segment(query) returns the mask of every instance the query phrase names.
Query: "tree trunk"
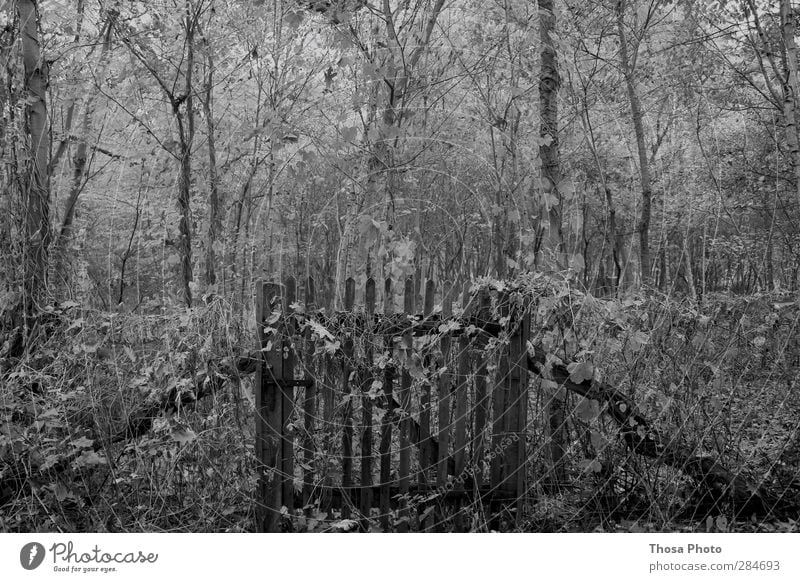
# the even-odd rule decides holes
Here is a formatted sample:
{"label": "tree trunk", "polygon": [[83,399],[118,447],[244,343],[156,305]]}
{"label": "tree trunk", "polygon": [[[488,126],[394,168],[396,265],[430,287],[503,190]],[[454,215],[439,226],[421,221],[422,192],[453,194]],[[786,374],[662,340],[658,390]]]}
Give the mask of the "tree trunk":
{"label": "tree trunk", "polygon": [[206,119],[209,163],[209,177],[208,181],[209,193],[208,203],[209,207],[208,228],[206,237],[205,260],[205,281],[208,286],[216,284],[215,255],[215,246],[222,229],[219,205],[219,181],[218,176],[215,143],[215,130],[213,116],[213,62],[210,49],[206,51],[207,57],[207,74],[205,80],[205,99],[203,105],[204,115]]}
{"label": "tree trunk", "polygon": [[[561,226],[561,216],[562,196],[558,188],[561,181],[558,130],[558,93],[560,82],[556,50],[551,35],[555,32],[556,22],[553,0],[539,0],[541,56],[539,84],[540,116],[540,140],[539,150],[544,201],[543,205],[547,213],[548,229],[545,245],[545,252],[552,255],[544,260],[548,268],[555,270],[565,267],[563,257],[563,236]],[[550,454],[552,465],[549,489],[555,493],[565,480],[565,465],[564,461],[566,446],[565,401],[554,397],[548,404],[548,424],[550,436]]]}
{"label": "tree trunk", "polygon": [[24,309],[26,315],[31,314],[43,302],[46,289],[48,261],[48,248],[51,238],[49,215],[50,194],[49,188],[50,132],[47,108],[48,68],[47,60],[42,55],[39,32],[39,15],[37,3],[33,0],[18,0],[17,7],[20,24],[21,41],[27,97],[25,105],[26,128],[30,158],[30,166],[24,175],[22,196],[25,218],[23,231],[25,236],[23,265]]}
{"label": "tree trunk", "polygon": [[783,84],[784,112],[787,143],[794,171],[796,194],[800,203],[800,143],[798,143],[798,128],[797,109],[798,77],[797,50],[795,40],[795,34],[794,15],[790,0],[780,0],[780,14],[783,37],[784,48],[786,52],[786,79]]}
{"label": "tree trunk", "polygon": [[564,267],[562,225],[561,227],[562,194],[559,190],[561,179],[559,151],[558,118],[558,94],[560,83],[556,50],[550,34],[555,33],[556,23],[553,0],[539,0],[540,35],[541,51],[539,86],[540,116],[540,131],[539,154],[541,162],[541,178],[543,190],[543,206],[547,215],[547,225],[548,231],[545,244],[546,250],[552,254],[552,267],[556,270]]}
{"label": "tree trunk", "polygon": [[637,146],[642,197],[642,203],[640,219],[638,227],[640,240],[640,262],[642,282],[647,283],[650,278],[651,265],[649,245],[649,230],[651,211],[652,190],[649,163],[643,125],[643,117],[641,104],[635,86],[635,74],[634,65],[628,51],[628,43],[624,19],[626,4],[626,0],[619,0],[617,7],[617,28],[620,45],[620,56],[623,74],[625,81]]}
{"label": "tree trunk", "polygon": [[193,87],[192,82],[194,63],[194,40],[195,24],[190,3],[187,1],[185,21],[187,55],[183,103],[185,110],[185,120],[180,110],[182,105],[181,99],[172,97],[173,113],[178,124],[178,128],[180,151],[179,156],[180,166],[178,178],[177,204],[179,213],[179,233],[177,246],[179,253],[181,274],[180,281],[180,297],[187,307],[192,307],[192,296],[191,285],[193,278],[191,253],[192,252],[191,186],[191,151],[194,135]]}

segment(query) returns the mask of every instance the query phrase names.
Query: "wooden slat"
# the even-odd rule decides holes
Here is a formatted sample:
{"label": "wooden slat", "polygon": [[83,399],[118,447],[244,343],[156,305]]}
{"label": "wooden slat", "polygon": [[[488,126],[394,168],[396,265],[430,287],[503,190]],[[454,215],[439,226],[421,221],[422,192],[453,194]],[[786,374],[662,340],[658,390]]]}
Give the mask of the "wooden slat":
{"label": "wooden slat", "polygon": [[[467,440],[466,431],[468,416],[468,385],[470,366],[470,352],[472,339],[463,334],[459,340],[458,369],[458,383],[456,388],[455,399],[456,404],[455,408],[454,461],[455,476],[463,476],[465,465]],[[462,301],[462,306],[465,310],[469,307],[470,299],[470,283],[466,282],[463,286]]]}
{"label": "wooden slat", "polygon": [[421,284],[423,280],[422,273],[422,269],[421,265],[418,260],[413,277],[413,281],[414,305],[423,305],[423,299],[421,294],[422,290]]}
{"label": "wooden slat", "polygon": [[[437,368],[446,370],[439,376],[438,383],[438,434],[437,485],[441,487],[447,483],[450,436],[450,406],[451,374],[449,368],[450,364],[449,360],[451,344],[451,338],[445,334],[440,340],[440,351],[438,355]],[[442,318],[449,318],[452,314],[452,297],[453,285],[449,282],[444,285],[442,295]]]}
{"label": "wooden slat", "polygon": [[[419,439],[419,462],[420,468],[418,475],[419,492],[422,496],[426,494],[432,471],[437,464],[437,459],[432,453],[431,430],[431,382],[426,378],[422,384],[420,392],[419,423],[420,430]],[[429,279],[424,286],[423,316],[427,318],[433,313],[435,290],[435,282]],[[425,531],[430,531],[435,523],[435,515],[426,509],[424,522],[420,524],[420,530]],[[430,362],[426,360],[423,364],[425,368],[429,368]]]}
{"label": "wooden slat", "polygon": [[[336,375],[336,362],[331,354],[326,354],[324,361],[325,368],[324,375],[324,382],[322,387],[323,425],[323,450],[327,452],[331,450],[336,436],[336,423],[334,417],[334,410]],[[322,497],[320,505],[321,511],[330,513],[332,496],[333,482],[329,469],[329,461],[324,457],[319,460],[320,471],[325,475],[323,486]]]}
{"label": "wooden slat", "polygon": [[[366,529],[372,503],[372,402],[369,394],[374,380],[370,371],[373,357],[372,338],[370,333],[365,339],[365,371],[362,383],[362,424],[363,428],[361,440],[361,481],[360,510],[363,517],[362,529]],[[372,321],[372,317],[375,311],[376,293],[375,279],[369,278],[366,283],[365,294],[365,310],[368,317],[368,321]]]}
{"label": "wooden slat", "polygon": [[[475,443],[474,448],[473,465],[476,469],[475,474],[475,483],[479,488],[483,486],[483,473],[486,432],[489,406],[489,401],[487,391],[487,373],[488,356],[485,352],[486,340],[484,338],[479,346],[480,355],[475,380],[475,418],[474,437]],[[486,288],[479,290],[478,299],[478,316],[480,320],[488,321],[490,317],[490,300]]]}
{"label": "wooden slat", "polygon": [[[507,430],[507,417],[506,413],[508,405],[509,385],[509,363],[507,350],[499,348],[500,353],[493,356],[499,359],[497,371],[492,390],[492,406],[493,412],[492,435],[491,439],[493,455],[490,468],[490,483],[492,488],[497,491],[502,488],[506,477],[504,459],[506,453],[501,444]],[[505,302],[501,297],[501,316],[506,316],[508,312]]]}
{"label": "wooden slat", "polygon": [[[317,386],[316,384],[305,387],[303,408],[304,414],[304,430],[302,446],[303,450],[303,505],[305,509],[306,516],[310,517],[312,513],[311,501],[314,485],[314,452],[315,420],[317,413]],[[314,374],[313,364],[315,345],[310,327],[305,330],[305,345],[303,367],[307,374]],[[306,284],[305,306],[307,313],[316,309],[315,284],[313,277],[308,277]]]}
{"label": "wooden slat", "polygon": [[[400,448],[399,471],[400,491],[401,495],[407,496],[409,491],[410,479],[409,475],[411,462],[411,439],[412,421],[410,413],[410,398],[411,376],[408,368],[413,351],[413,338],[411,333],[405,333],[402,338],[404,354],[407,364],[404,368],[401,376],[400,395],[400,402],[402,418],[400,425],[400,435],[399,442]],[[404,293],[404,312],[409,315],[414,313],[414,279],[410,277],[405,280]],[[407,504],[407,499],[402,499],[400,512],[401,520],[396,529],[401,532],[408,532],[410,516]]]}
{"label": "wooden slat", "polygon": [[[349,502],[352,497],[353,435],[352,408],[352,396],[350,384],[350,377],[354,352],[354,343],[352,331],[345,331],[345,336],[342,346],[344,360],[342,364],[342,392],[344,400],[343,413],[343,426],[342,447],[343,451],[342,468],[342,486],[344,490],[345,500],[342,509],[342,518],[347,519],[351,514]],[[345,283],[345,311],[352,312],[354,307],[355,291],[355,282],[353,278],[348,278]]]}
{"label": "wooden slat", "polygon": [[[431,429],[431,384],[426,380],[421,387],[420,398],[420,462],[419,483],[421,487],[430,482],[429,475],[437,460],[438,459],[432,458]],[[423,308],[423,316],[428,317],[433,313],[435,289],[435,284],[432,280],[428,280],[425,285],[425,292]]]}
{"label": "wooden slat", "polygon": [[[292,345],[296,330],[293,318],[287,318],[286,331],[283,341],[283,364],[282,379],[284,383],[281,388],[282,406],[281,425],[283,433],[281,438],[282,452],[281,458],[282,486],[282,504],[290,510],[294,507],[293,499],[294,493],[294,432],[288,429],[294,410],[294,386],[285,383],[294,381],[295,354]],[[291,311],[290,307],[296,300],[296,282],[294,277],[286,277],[285,286],[285,302],[283,306],[284,315]]]}
{"label": "wooden slat", "polygon": [[264,330],[265,322],[274,309],[281,309],[281,290],[279,284],[258,282],[257,287],[256,310],[257,334],[264,358],[256,370],[256,454],[259,462],[258,473],[259,477],[256,527],[259,532],[277,532],[280,528],[281,489],[277,471],[280,467],[281,401],[276,379],[281,377],[283,362],[280,342],[275,340],[274,334],[267,335]]}
{"label": "wooden slat", "polygon": [[[386,412],[383,418],[381,429],[381,439],[379,448],[380,460],[380,519],[383,530],[388,532],[390,525],[391,508],[390,503],[391,468],[391,453],[392,425],[394,414],[394,397],[393,393],[394,371],[390,365],[384,368],[383,389],[386,400]],[[392,314],[394,310],[392,283],[391,278],[386,278],[384,285],[384,314]],[[383,339],[384,349],[391,353],[392,347],[392,338],[387,336]]]}
{"label": "wooden slat", "polygon": [[[450,361],[451,338],[445,333],[440,340],[440,350],[437,356],[437,368],[446,370],[440,374],[437,384],[438,412],[438,436],[437,483],[438,488],[444,488],[447,483],[449,459],[450,432],[451,384],[452,375],[449,369]],[[454,287],[451,283],[445,282],[442,291],[442,314],[444,320],[452,315],[452,294]],[[444,531],[444,518],[441,512],[437,510],[436,521],[438,531]]]}
{"label": "wooden slat", "polygon": [[[468,477],[466,469],[466,459],[467,437],[466,431],[468,420],[468,401],[470,362],[470,353],[474,339],[465,334],[459,337],[459,344],[457,378],[457,383],[455,391],[454,448],[453,456],[454,460],[454,472],[456,480],[467,485]],[[466,518],[459,504],[454,521],[454,529],[458,532],[467,530]],[[470,282],[465,282],[462,287],[462,307],[465,313],[470,313]]]}
{"label": "wooden slat", "polygon": [[[508,389],[506,407],[505,430],[506,436],[510,439],[517,439],[519,435],[521,402],[522,394],[522,383],[526,362],[521,362],[523,355],[523,348],[521,344],[522,328],[518,321],[512,321],[508,347]],[[516,491],[517,480],[519,468],[518,440],[510,440],[503,451],[504,473],[506,481],[504,489]],[[516,315],[509,310],[504,310],[503,315]],[[510,300],[507,296],[503,299],[506,304]]]}
{"label": "wooden slat", "polygon": [[527,455],[526,438],[528,427],[528,411],[529,385],[527,361],[527,345],[530,334],[530,311],[526,309],[520,320],[519,349],[519,355],[516,364],[519,369],[520,379],[519,412],[517,430],[518,439],[517,446],[517,463],[518,469],[516,485],[517,497],[517,510],[516,515],[517,525],[520,525],[524,510],[524,505],[527,495]]}

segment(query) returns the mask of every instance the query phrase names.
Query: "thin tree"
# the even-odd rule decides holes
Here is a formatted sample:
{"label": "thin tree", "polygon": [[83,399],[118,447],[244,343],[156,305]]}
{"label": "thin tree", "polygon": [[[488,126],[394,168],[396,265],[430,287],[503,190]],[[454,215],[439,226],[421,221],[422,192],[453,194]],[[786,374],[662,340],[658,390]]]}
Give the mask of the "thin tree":
{"label": "thin tree", "polygon": [[176,201],[179,215],[177,247],[180,264],[179,293],[181,300],[190,308],[192,304],[191,284],[193,280],[192,259],[192,228],[191,205],[192,149],[195,133],[194,93],[193,76],[195,64],[195,36],[198,30],[198,21],[203,10],[203,1],[199,2],[195,6],[191,0],[186,0],[181,21],[184,36],[175,79],[171,81],[156,69],[157,57],[148,58],[145,53],[153,53],[145,46],[140,47],[133,43],[129,35],[122,36],[122,40],[134,56],[145,68],[161,89],[168,101],[177,129],[177,148],[163,146],[178,162],[178,167]]}
{"label": "thin tree", "polygon": [[561,175],[559,150],[558,105],[558,93],[560,86],[557,55],[552,36],[555,32],[556,20],[553,0],[539,0],[541,56],[539,86],[540,126],[539,154],[541,162],[541,175],[543,187],[543,200],[547,215],[547,245],[549,252],[553,254],[554,268],[563,267],[563,238],[561,222],[562,194],[559,190]]}
{"label": "thin tree", "polygon": [[[539,0],[541,56],[539,87],[540,111],[540,129],[539,154],[541,161],[541,172],[544,189],[543,195],[548,198],[544,204],[547,210],[547,250],[553,255],[551,267],[557,269],[562,267],[563,239],[561,224],[561,214],[562,198],[559,188],[561,177],[558,132],[558,92],[560,84],[557,55],[552,36],[555,32],[556,22],[553,0]],[[565,477],[564,461],[566,436],[565,431],[566,416],[564,407],[565,403],[554,396],[548,404],[548,421],[551,441],[550,451],[553,468],[551,489],[556,491]]]}
{"label": "thin tree", "polygon": [[17,4],[24,69],[26,96],[24,108],[25,118],[26,145],[28,150],[28,167],[21,173],[24,225],[22,231],[25,235],[23,266],[23,299],[26,324],[30,316],[42,303],[45,295],[48,264],[48,249],[51,238],[49,210],[50,202],[49,168],[50,156],[50,130],[47,105],[48,63],[42,52],[39,21],[40,17],[38,3],[33,0],[19,0]]}
{"label": "thin tree", "polygon": [[[620,48],[620,62],[625,83],[637,147],[641,188],[641,212],[638,226],[640,249],[640,263],[642,282],[649,282],[651,266],[649,243],[649,230],[651,214],[652,187],[651,180],[650,164],[644,132],[642,107],[636,88],[636,55],[638,51],[638,41],[634,41],[630,46],[626,27],[625,18],[626,9],[628,4],[626,0],[619,0],[616,6],[616,22]],[[629,53],[630,48],[633,54]]]}

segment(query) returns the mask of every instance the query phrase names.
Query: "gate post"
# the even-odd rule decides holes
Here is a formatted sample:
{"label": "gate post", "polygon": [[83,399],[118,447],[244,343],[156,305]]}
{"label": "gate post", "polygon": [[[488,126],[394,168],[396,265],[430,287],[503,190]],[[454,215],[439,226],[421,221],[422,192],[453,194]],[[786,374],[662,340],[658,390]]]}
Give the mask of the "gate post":
{"label": "gate post", "polygon": [[[280,284],[258,280],[256,287],[256,314],[257,334],[262,357],[256,371],[255,394],[256,453],[258,478],[256,501],[256,531],[261,532],[278,532],[280,525],[280,511],[282,504],[280,454],[282,441],[284,437],[282,429],[282,404],[278,379],[283,378],[283,367],[282,346],[279,337],[279,332],[284,323],[284,309]],[[279,321],[271,322],[272,314],[276,311],[280,313]],[[272,328],[268,333],[265,328]]]}

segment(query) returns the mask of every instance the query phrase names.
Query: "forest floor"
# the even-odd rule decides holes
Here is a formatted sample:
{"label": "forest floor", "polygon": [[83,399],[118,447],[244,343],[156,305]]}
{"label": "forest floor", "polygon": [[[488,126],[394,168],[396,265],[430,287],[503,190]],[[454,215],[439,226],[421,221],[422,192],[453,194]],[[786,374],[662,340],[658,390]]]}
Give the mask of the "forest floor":
{"label": "forest floor", "polygon": [[[253,325],[219,301],[193,310],[142,314],[107,313],[68,303],[50,308],[47,335],[29,354],[0,360],[0,531],[254,531],[256,489],[253,374],[236,363],[256,343]],[[785,509],[762,515],[741,515],[721,505],[711,512],[696,511],[696,487],[678,470],[634,454],[620,442],[616,425],[575,395],[568,396],[566,481],[558,492],[548,490],[547,434],[540,400],[553,388],[537,379],[531,382],[528,489],[521,516],[492,521],[481,502],[462,503],[458,519],[451,508],[436,509],[440,530],[573,531],[699,531],[800,532],[800,336],[797,332],[800,305],[785,296],[764,295],[744,298],[710,298],[701,306],[650,297],[631,300],[582,299],[582,311],[572,313],[576,351],[558,355],[566,361],[580,351],[591,353],[596,374],[625,393],[660,432],[686,443],[698,454],[715,458],[748,487],[770,491]],[[285,520],[294,531],[342,531],[354,526],[339,510],[319,506],[285,511]],[[335,474],[341,450],[321,435],[319,442],[329,443],[326,463]],[[559,345],[550,333],[533,338],[544,345]],[[379,519],[375,516],[359,527],[379,532]],[[572,294],[549,306],[553,314]],[[303,473],[296,474],[296,487],[300,491]]]}

